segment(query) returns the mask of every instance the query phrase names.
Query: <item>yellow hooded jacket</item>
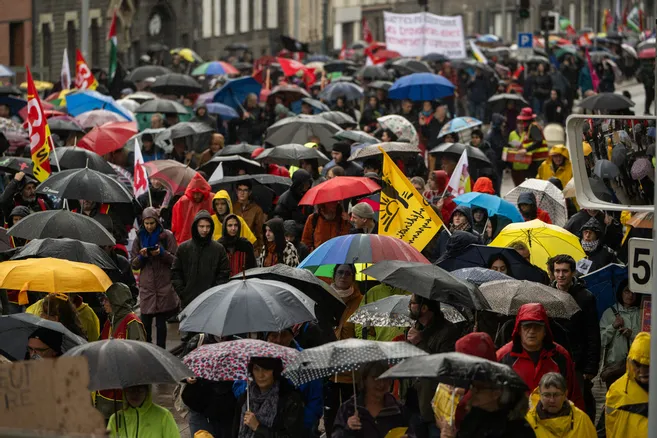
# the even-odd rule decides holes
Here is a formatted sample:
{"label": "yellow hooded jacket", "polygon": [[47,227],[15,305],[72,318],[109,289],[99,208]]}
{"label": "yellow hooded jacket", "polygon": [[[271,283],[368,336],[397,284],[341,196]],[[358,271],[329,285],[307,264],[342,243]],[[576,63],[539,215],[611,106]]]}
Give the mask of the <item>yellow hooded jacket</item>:
{"label": "yellow hooded jacket", "polygon": [[[573,178],[572,166],[567,148],[563,145],[554,145],[549,152],[549,157],[541,164],[538,170],[537,178],[543,180],[549,180],[552,176],[557,178],[562,182],[562,187],[566,187],[567,183]],[[556,169],[556,173],[553,168],[552,159],[553,155],[562,155],[565,159],[563,165]]]}
{"label": "yellow hooded jacket", "polygon": [[606,398],[605,424],[607,437],[648,437],[648,393],[636,382],[631,361],[633,360],[643,365],[650,365],[650,334],[642,331],[636,337],[630,348],[627,361],[627,371],[621,378],[612,384],[607,393]]}
{"label": "yellow hooded jacket", "polygon": [[[95,313],[86,303],[82,303],[79,307],[76,308],[81,325],[85,332],[89,342],[93,342],[98,340],[100,336],[100,326],[98,317]],[[42,313],[43,298],[26,309],[26,312],[40,317]]]}
{"label": "yellow hooded jacket", "polygon": [[[217,216],[214,204],[215,200],[220,199],[224,200],[228,203],[229,214],[233,213],[232,201],[227,191],[223,190],[219,190],[215,195],[212,202],[213,212],[212,219],[214,223],[214,227],[213,240],[217,240],[222,237],[223,229],[223,224],[219,220]],[[241,223],[241,230],[240,237],[246,238],[251,244],[255,243],[257,239],[245,221],[239,215],[237,216]]]}
{"label": "yellow hooded jacket", "polygon": [[532,393],[530,399],[530,404],[531,408],[526,415],[526,419],[533,429],[537,438],[597,438],[597,433],[595,427],[587,414],[578,408],[568,400],[565,402],[570,403],[571,411],[570,415],[546,419],[540,419],[536,410],[540,398],[538,386]]}

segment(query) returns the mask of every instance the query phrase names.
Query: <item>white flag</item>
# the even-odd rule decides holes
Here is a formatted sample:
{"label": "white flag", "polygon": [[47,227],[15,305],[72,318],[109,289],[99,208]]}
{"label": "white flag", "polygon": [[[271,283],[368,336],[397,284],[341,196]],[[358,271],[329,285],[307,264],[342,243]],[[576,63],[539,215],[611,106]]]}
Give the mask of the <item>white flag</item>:
{"label": "white flag", "polygon": [[464,150],[451,176],[446,190],[455,196],[458,196],[471,191],[470,184],[469,165],[468,163],[467,150]]}
{"label": "white flag", "polygon": [[60,77],[62,88],[63,90],[70,89],[71,83],[71,74],[70,70],[68,57],[67,53],[67,49],[65,47],[63,55],[62,66]]}
{"label": "white flag", "polygon": [[148,192],[148,181],[143,158],[140,147],[138,139],[135,139],[134,156],[134,174],[133,178],[134,195],[136,199],[143,194]]}
{"label": "white flag", "polygon": [[222,163],[221,161],[211,176],[208,181],[209,184],[212,184],[221,180],[224,178],[224,175]]}

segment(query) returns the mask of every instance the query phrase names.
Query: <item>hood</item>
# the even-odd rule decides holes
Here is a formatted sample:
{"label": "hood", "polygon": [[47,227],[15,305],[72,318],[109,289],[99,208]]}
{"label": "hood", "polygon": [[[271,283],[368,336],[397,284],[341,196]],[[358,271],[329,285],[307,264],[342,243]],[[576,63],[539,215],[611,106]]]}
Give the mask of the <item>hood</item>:
{"label": "hood", "polygon": [[580,229],[579,231],[580,235],[584,230],[591,230],[595,232],[598,239],[602,237],[603,231],[603,229],[600,223],[595,217],[591,217]]}
{"label": "hood", "polygon": [[455,231],[449,239],[446,245],[446,253],[453,255],[463,250],[469,246],[475,244],[481,243],[478,236],[470,232],[466,231]]}
{"label": "hood", "polygon": [[112,284],[105,293],[112,307],[112,313],[116,316],[132,311],[132,307],[130,303],[133,299],[129,287],[123,283],[118,282]]}
{"label": "hood", "polygon": [[24,218],[30,214],[30,211],[28,207],[24,206],[15,206],[11,211],[9,218],[11,218],[15,216],[20,216],[18,217]]}
{"label": "hood", "polygon": [[303,169],[298,169],[293,173],[292,178],[292,184],[290,188],[291,192],[299,193],[299,191],[303,186],[307,182],[312,183],[312,177],[310,173]]}
{"label": "hood", "polygon": [[499,129],[506,120],[506,119],[503,115],[498,113],[494,113],[491,118],[491,128],[494,129]]}
{"label": "hood", "polygon": [[193,193],[202,193],[204,196],[204,200],[207,200],[211,192],[211,187],[203,177],[198,173],[196,173],[190,182],[185,191],[185,196],[192,200]]}
{"label": "hood", "polygon": [[492,195],[495,195],[496,193],[494,189],[492,180],[487,177],[479,177],[476,181],[472,190],[474,192],[484,193]]}
{"label": "hood", "polygon": [[[628,355],[628,361],[633,360],[643,365],[650,365],[650,334],[646,332],[640,332],[636,337],[631,346]],[[627,366],[628,374],[632,374],[631,371],[632,367]]]}
{"label": "hood", "polygon": [[[487,211],[485,208],[475,206],[472,208],[473,216],[473,220],[475,225],[480,225],[485,224],[488,220],[489,219]],[[477,222],[475,218],[474,219],[474,214],[476,210],[480,210],[484,212],[484,216],[481,221]]]}
{"label": "hood", "polygon": [[449,224],[452,224],[452,219],[453,215],[457,212],[459,212],[464,215],[467,219],[471,227],[472,226],[474,225],[474,221],[471,208],[464,205],[460,205],[455,208],[450,217]]}
{"label": "hood", "polygon": [[[127,401],[125,395],[125,391],[123,394],[123,410],[127,411],[134,409],[137,411],[140,416],[146,415],[146,412],[153,406],[152,393],[152,386],[147,384],[148,388],[148,392],[146,397],[144,401],[141,406],[135,408],[129,405]],[[123,418],[122,421],[126,421]]]}
{"label": "hood", "polygon": [[569,153],[567,148],[563,145],[555,145],[553,146],[552,146],[549,152],[549,156],[558,155],[563,155],[567,161],[569,158]]}
{"label": "hood", "polygon": [[522,204],[526,204],[531,205],[535,207],[537,206],[537,203],[535,195],[531,192],[524,192],[519,195],[517,203],[518,205]]}
{"label": "hood", "polygon": [[[206,242],[211,240],[214,233],[214,223],[209,212],[205,210],[200,210],[196,215],[192,224],[191,234],[195,242],[199,243]],[[198,233],[197,226],[198,222],[202,219],[206,219],[210,222],[211,226],[210,232],[206,238],[202,239]]]}
{"label": "hood", "polygon": [[512,335],[512,339],[515,345],[520,345],[520,323],[528,321],[537,321],[545,323],[546,333],[544,341],[544,345],[553,342],[553,335],[551,331],[547,314],[542,304],[536,303],[528,303],[530,304],[525,304],[520,307],[517,314],[514,329]]}
{"label": "hood", "polygon": [[282,236],[283,236],[284,239],[284,223],[283,219],[277,217],[271,219],[266,222],[265,223],[263,227],[263,236],[265,231],[265,230],[264,226],[268,226],[272,231],[274,233],[275,237]]}
{"label": "hood", "polygon": [[490,335],[483,332],[473,332],[462,337],[456,342],[455,349],[456,352],[462,353],[490,360],[490,361],[497,362],[496,351],[496,347]]}
{"label": "hood", "polygon": [[227,221],[231,218],[237,219],[238,225],[238,231],[236,237],[238,240],[242,234],[242,224],[237,215],[230,213],[224,219],[222,226],[222,235],[221,239],[224,240],[228,241],[237,240],[232,238],[228,235],[227,228]]}
{"label": "hood", "polygon": [[160,218],[158,213],[156,209],[152,207],[148,207],[143,210],[142,215],[142,221],[148,218],[156,219],[159,223]]}
{"label": "hood", "polygon": [[433,173],[436,183],[436,187],[437,187],[436,191],[440,192],[444,191],[449,181],[449,177],[447,173],[443,170],[437,170],[433,172]]}
{"label": "hood", "polygon": [[213,198],[212,206],[214,214],[218,216],[218,214],[215,208],[214,201],[218,199],[221,199],[226,201],[228,205],[228,210],[229,214],[233,212],[232,202],[230,197],[227,191],[225,190],[221,190],[217,192]]}
{"label": "hood", "polygon": [[290,219],[291,220],[285,220],[284,223],[284,229],[285,235],[294,235],[297,240],[300,238],[299,228],[294,220]]}

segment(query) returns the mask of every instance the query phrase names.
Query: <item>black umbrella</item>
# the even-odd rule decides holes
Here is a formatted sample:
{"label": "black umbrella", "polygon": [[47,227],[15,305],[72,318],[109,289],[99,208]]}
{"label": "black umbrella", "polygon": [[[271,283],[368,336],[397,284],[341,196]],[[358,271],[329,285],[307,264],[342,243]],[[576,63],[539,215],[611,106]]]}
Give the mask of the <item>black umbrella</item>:
{"label": "black umbrella", "polygon": [[584,109],[599,111],[612,111],[626,109],[634,106],[636,104],[624,96],[620,94],[604,92],[590,96],[582,100],[579,104],[580,107]]}
{"label": "black umbrella", "polygon": [[245,158],[250,158],[253,152],[262,146],[251,145],[246,143],[239,143],[241,144],[230,145],[226,146],[214,155],[217,156],[226,156],[239,155]]}
{"label": "black umbrella", "polygon": [[602,159],[596,161],[594,166],[593,173],[597,176],[603,179],[613,179],[619,176],[620,171],[617,165],[608,160]]}
{"label": "black umbrella", "polygon": [[357,76],[361,77],[367,80],[381,80],[388,81],[392,79],[392,78],[388,72],[383,66],[377,65],[369,65],[362,68],[357,72]]}
{"label": "black umbrella", "polygon": [[0,96],[21,96],[22,92],[19,88],[14,85],[2,85],[4,86],[0,86]]}
{"label": "black umbrella", "polygon": [[430,150],[429,153],[438,155],[447,154],[453,156],[458,160],[462,154],[464,150],[467,150],[467,155],[469,160],[477,161],[484,164],[491,165],[491,164],[487,156],[479,148],[459,143],[444,143]]}
{"label": "black umbrella", "polygon": [[0,157],[0,171],[14,174],[12,173],[22,172],[32,176],[33,174],[33,165],[32,160],[28,158],[16,157],[8,156],[10,157]]}
{"label": "black umbrella", "polygon": [[544,64],[549,65],[550,63],[548,58],[543,56],[535,55],[534,56],[530,56],[526,61],[527,64]]}
{"label": "black umbrella", "polygon": [[448,61],[449,61],[449,59],[446,55],[438,53],[430,53],[422,57],[422,61],[441,63]]}
{"label": "black umbrella", "polygon": [[104,203],[132,203],[133,197],[121,183],[117,180],[100,172],[87,168],[77,169],[65,170],[55,173],[43,182],[37,188],[37,193],[55,196],[64,199],[86,200]]}
{"label": "black umbrella", "polygon": [[503,387],[508,387],[522,391],[527,391],[527,386],[517,373],[509,366],[467,354],[451,352],[426,356],[422,356],[410,358],[388,370],[379,377],[380,379],[415,378],[436,378],[439,382],[462,388],[470,388],[473,381],[492,384]]}
{"label": "black umbrella", "polygon": [[57,155],[58,161],[62,169],[78,169],[86,167],[90,169],[96,170],[105,174],[112,175],[116,174],[113,168],[99,155],[94,152],[78,147],[72,146],[56,147],[50,158],[51,167],[56,170],[58,165],[54,155]]}
{"label": "black umbrella", "polygon": [[42,328],[63,334],[62,349],[64,352],[77,346],[87,344],[84,339],[74,334],[60,323],[41,318],[35,315],[24,313],[0,316],[0,350],[10,356],[10,359],[17,361],[23,360],[27,352],[27,345],[29,336],[38,328]]}
{"label": "black umbrella", "polygon": [[242,181],[249,181],[253,183],[254,197],[257,186],[267,187],[268,191],[273,191],[278,197],[280,195],[290,188],[292,182],[290,178],[275,175],[265,174],[254,174],[252,175],[247,175],[231,176],[225,177],[218,181],[210,181],[211,188],[215,191],[220,190],[228,190],[231,186],[235,186]]}
{"label": "black umbrella", "polygon": [[488,268],[489,261],[494,256],[502,256],[508,261],[511,274],[507,274],[518,280],[527,280],[540,283],[544,283],[546,278],[546,273],[541,269],[531,264],[520,255],[515,249],[509,248],[504,248],[481,245],[470,245],[467,249],[457,256],[448,258],[438,263],[438,266],[450,272],[459,269],[474,267],[479,267]]}
{"label": "black umbrella", "polygon": [[162,94],[177,95],[179,96],[194,93],[198,93],[202,91],[202,86],[194,79],[190,76],[177,73],[170,73],[157,77],[151,88],[151,91]]}
{"label": "black umbrella", "polygon": [[509,102],[514,102],[517,109],[529,106],[529,104],[521,95],[513,93],[500,93],[492,96],[488,101],[490,108],[493,113],[502,113],[506,108]]}
{"label": "black umbrella", "polygon": [[46,238],[32,240],[18,250],[11,258],[13,260],[18,260],[30,258],[57,258],[77,262],[93,264],[104,270],[118,270],[117,266],[105,251],[97,245],[68,238]]}
{"label": "black umbrella", "polygon": [[303,97],[302,102],[307,104],[321,112],[326,112],[330,111],[330,109],[327,105],[320,101],[316,99],[310,98],[304,98]]}
{"label": "black umbrella", "polygon": [[319,138],[321,143],[327,150],[331,150],[334,143],[333,134],[341,130],[339,126],[320,116],[321,114],[316,116],[306,115],[300,115],[285,118],[268,127],[265,140],[271,144],[275,145],[291,143],[297,143],[304,144],[310,137],[315,136]]}
{"label": "black umbrella", "polygon": [[46,238],[60,238],[65,237],[79,240],[103,246],[114,246],[116,242],[112,234],[103,227],[99,222],[85,215],[71,212],[66,210],[47,210],[49,211],[36,212],[29,215],[13,226],[8,231],[8,235],[30,240]]}
{"label": "black umbrella", "polygon": [[425,298],[460,307],[464,307],[475,310],[486,310],[490,308],[486,300],[475,285],[460,280],[445,270],[437,266],[415,262],[395,261],[380,262],[364,270],[363,273],[391,286],[410,291]]}
{"label": "black umbrella", "polygon": [[392,69],[396,72],[401,75],[406,75],[414,73],[419,73],[424,72],[429,73],[433,73],[433,71],[429,65],[425,62],[414,59],[408,58],[401,58],[399,59],[395,59],[390,65]]}
{"label": "black umbrella", "polygon": [[329,111],[318,114],[318,116],[330,121],[342,128],[353,127],[357,127],[357,122],[354,118],[347,114],[340,111]]}
{"label": "black umbrella", "polygon": [[48,120],[48,125],[52,133],[67,133],[72,132],[85,133],[84,128],[80,125],[73,119],[69,120],[58,118],[52,118]]}
{"label": "black umbrella", "polygon": [[369,88],[374,89],[381,89],[387,91],[390,89],[393,84],[392,82],[381,80],[377,80],[367,84],[368,89]]}
{"label": "black umbrella", "polygon": [[151,77],[157,78],[159,76],[170,74],[171,70],[167,68],[162,66],[153,65],[144,66],[138,67],[131,71],[125,79],[132,82],[139,82]]}
{"label": "black umbrella", "polygon": [[[190,137],[194,140],[197,140],[199,136],[213,132],[214,132],[214,129],[205,123],[201,122],[180,122],[165,130],[159,134],[154,139],[156,143],[182,138]],[[201,141],[193,141],[193,146],[196,152],[200,152],[206,148],[208,145]]]}
{"label": "black umbrella", "polygon": [[355,143],[375,144],[380,142],[380,140],[373,136],[363,131],[351,130],[343,130],[336,133],[333,137],[338,140],[346,140],[351,141]]}
{"label": "black umbrella", "polygon": [[117,339],[110,339],[93,342],[72,349],[66,352],[64,356],[74,357],[79,356],[86,358],[89,366],[90,381],[88,388],[91,391],[119,389],[135,386],[162,383],[179,383],[187,378],[195,377],[193,372],[177,357],[167,351],[151,343],[131,340]]}
{"label": "black umbrella", "polygon": [[272,105],[275,101],[275,97],[279,97],[285,102],[289,103],[297,101],[303,98],[310,98],[310,94],[304,89],[298,86],[294,85],[281,85],[274,87],[267,100]]}
{"label": "black umbrella", "polygon": [[323,68],[326,73],[340,72],[344,72],[348,70],[356,70],[356,65],[353,61],[345,60],[334,60],[324,64]]}
{"label": "black umbrella", "polygon": [[609,202],[613,202],[613,196],[610,188],[606,186],[605,182],[599,178],[595,177],[590,177],[589,182],[591,189],[594,194],[600,201]]}
{"label": "black umbrella", "polygon": [[282,264],[278,264],[271,267],[250,269],[232,278],[259,278],[267,280],[274,280],[289,284],[302,292],[315,302],[315,311],[317,318],[320,323],[325,322],[332,327],[336,326],[345,308],[345,305],[341,298],[323,281],[318,278],[309,271],[305,269],[295,268]]}
{"label": "black umbrella", "polygon": [[253,70],[253,64],[248,62],[236,62],[231,64],[238,70],[243,71],[241,70],[246,70],[250,71]]}
{"label": "black umbrella", "polygon": [[137,113],[154,113],[185,114],[189,113],[188,109],[179,103],[171,100],[165,99],[153,99],[145,102],[138,107],[134,112]]}
{"label": "black umbrella", "polygon": [[283,145],[280,145],[273,148],[268,148],[255,159],[260,162],[268,162],[285,166],[290,165],[298,166],[301,159],[302,160],[317,160],[320,166],[325,164],[331,161],[326,156],[314,148],[310,148],[300,144],[287,144]]}
{"label": "black umbrella", "polygon": [[245,170],[247,174],[253,174],[264,173],[265,169],[256,161],[251,160],[238,155],[226,156],[220,155],[216,155],[197,170],[202,171],[207,175],[212,175],[220,163],[222,163],[223,172],[225,176],[237,176],[240,170]]}

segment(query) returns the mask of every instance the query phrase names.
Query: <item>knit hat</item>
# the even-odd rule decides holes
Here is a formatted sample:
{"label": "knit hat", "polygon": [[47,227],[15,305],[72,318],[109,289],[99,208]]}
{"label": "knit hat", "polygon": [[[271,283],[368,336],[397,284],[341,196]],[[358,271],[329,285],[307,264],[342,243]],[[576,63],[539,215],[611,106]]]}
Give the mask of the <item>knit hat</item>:
{"label": "knit hat", "polygon": [[352,208],[351,212],[352,214],[365,219],[373,219],[375,215],[373,209],[369,204],[361,202],[357,204]]}
{"label": "knit hat", "polygon": [[55,351],[59,357],[62,353],[63,334],[53,330],[43,327],[39,327],[30,335],[28,339],[33,339],[33,338],[41,340],[45,344],[54,351]]}
{"label": "knit hat", "polygon": [[293,220],[285,220],[283,225],[284,227],[284,232],[286,236],[291,235],[297,237],[297,226],[295,221]]}
{"label": "knit hat", "polygon": [[343,160],[345,160],[350,156],[351,152],[351,147],[349,143],[345,142],[338,142],[333,145],[333,149],[331,150],[342,153],[343,157],[342,156]]}

